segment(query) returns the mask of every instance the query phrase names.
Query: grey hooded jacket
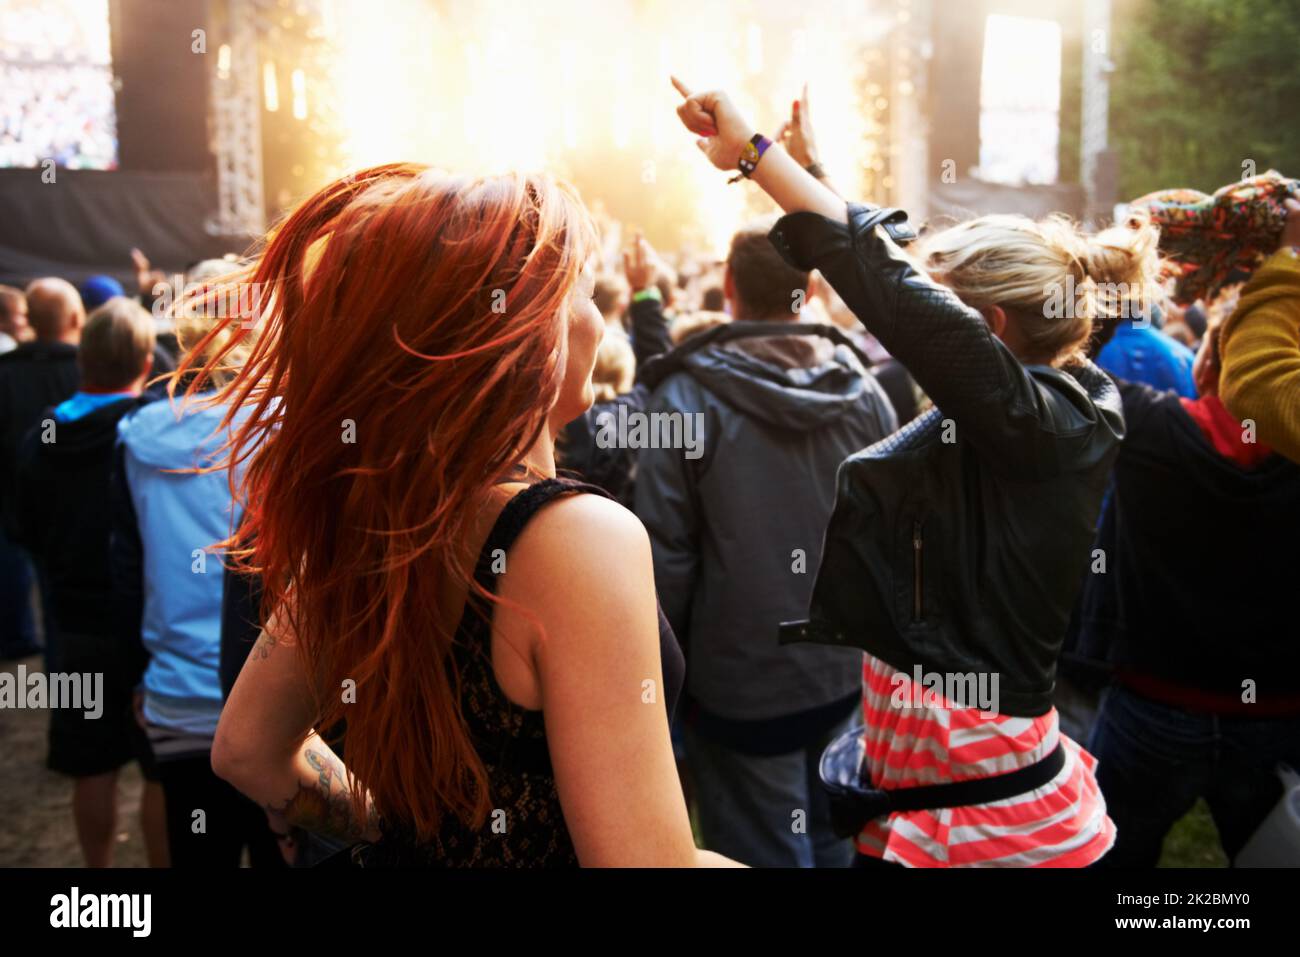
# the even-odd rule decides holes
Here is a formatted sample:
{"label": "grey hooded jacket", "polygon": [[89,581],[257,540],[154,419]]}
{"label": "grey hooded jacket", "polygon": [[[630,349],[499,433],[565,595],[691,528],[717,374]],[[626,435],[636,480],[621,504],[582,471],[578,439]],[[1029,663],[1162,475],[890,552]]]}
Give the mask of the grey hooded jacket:
{"label": "grey hooded jacket", "polygon": [[834,504],[837,466],[848,456],[896,430],[897,420],[889,401],[846,337],[832,327],[796,321],[734,322],[696,336],[645,366],[641,379],[654,389],[646,413],[686,413],[703,429],[692,448],[641,448],[634,508],[651,535],[658,596],[687,656],[687,686],[690,697],[713,714],[733,720],[761,720],[795,714],[842,700],[861,686],[861,655],[854,650],[813,645],[780,646],[779,623],[805,616],[817,573],[825,530]]}

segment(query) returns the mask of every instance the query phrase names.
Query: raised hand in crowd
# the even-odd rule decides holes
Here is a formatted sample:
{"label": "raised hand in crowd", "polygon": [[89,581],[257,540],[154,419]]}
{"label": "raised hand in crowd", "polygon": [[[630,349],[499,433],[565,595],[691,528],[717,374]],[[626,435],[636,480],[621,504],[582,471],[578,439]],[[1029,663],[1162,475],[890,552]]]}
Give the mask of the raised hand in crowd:
{"label": "raised hand in crowd", "polygon": [[[718,90],[695,93],[676,76],[670,79],[684,100],[677,108],[677,115],[687,129],[697,136],[696,144],[714,166],[723,170],[736,170],[743,153],[755,138],[755,130],[725,92]],[[751,177],[785,212],[812,211],[840,223],[848,222],[844,200],[805,170],[779,143],[771,143]]]}
{"label": "raised hand in crowd", "polygon": [[665,269],[663,261],[645,238],[639,232],[634,235],[632,247],[623,253],[624,270],[632,297],[629,310],[632,343],[635,360],[639,367],[653,357],[669,350],[672,346],[665,309],[666,304],[656,282]]}
{"label": "raised hand in crowd", "polygon": [[159,284],[166,284],[168,279],[164,271],[153,268],[150,260],[146,254],[138,248],[133,247],[130,252],[137,283],[137,294],[145,300],[152,299]]}
{"label": "raised hand in crowd", "polygon": [[794,159],[806,168],[819,162],[819,158],[810,115],[808,87],[805,82],[801,96],[792,102],[790,118],[779,127],[773,139],[782,144]]}
{"label": "raised hand in crowd", "polygon": [[793,159],[826,185],[834,190],[820,162],[820,155],[816,143],[811,115],[807,82],[805,83],[800,97],[792,102],[790,118],[778,128],[774,140],[782,144]]}
{"label": "raised hand in crowd", "polygon": [[657,253],[639,232],[634,236],[631,248],[623,252],[624,273],[633,294],[652,286],[662,265]]}

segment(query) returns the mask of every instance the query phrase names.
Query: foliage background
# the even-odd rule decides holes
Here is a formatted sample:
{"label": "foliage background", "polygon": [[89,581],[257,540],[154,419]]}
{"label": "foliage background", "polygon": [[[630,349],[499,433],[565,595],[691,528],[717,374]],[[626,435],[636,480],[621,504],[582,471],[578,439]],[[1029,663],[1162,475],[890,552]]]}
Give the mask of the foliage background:
{"label": "foliage background", "polygon": [[1276,167],[1282,174],[1300,178],[1300,122],[1296,121],[1300,94],[1300,0],[1117,0],[1113,9],[1114,38],[1111,53],[1117,69],[1111,76],[1110,143],[1119,153],[1121,201],[1131,199],[1160,188],[1189,187],[1208,192],[1242,177],[1245,162],[1252,159],[1259,174]]}

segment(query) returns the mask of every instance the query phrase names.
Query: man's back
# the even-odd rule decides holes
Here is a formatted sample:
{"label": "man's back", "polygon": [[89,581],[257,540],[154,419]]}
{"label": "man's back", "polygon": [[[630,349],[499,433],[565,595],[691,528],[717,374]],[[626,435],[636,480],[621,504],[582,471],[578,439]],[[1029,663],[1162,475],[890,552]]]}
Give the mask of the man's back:
{"label": "man's back", "polygon": [[28,430],[38,422],[44,411],[70,397],[77,389],[80,379],[77,363],[77,347],[66,343],[37,341],[24,344],[0,357],[0,493],[6,527],[12,528],[14,517],[14,465],[19,446]]}
{"label": "man's back", "polygon": [[[1239,704],[1243,677],[1258,683],[1262,702],[1274,703],[1281,697],[1300,704],[1300,654],[1293,639],[1290,555],[1300,531],[1300,466],[1243,439],[1241,427],[1214,395],[1193,402],[1134,383],[1121,383],[1128,432],[1116,464],[1112,499],[1103,518],[1098,547],[1107,553],[1107,573],[1088,575],[1083,594],[1080,651],[1089,658],[1107,660],[1122,671],[1137,672]],[[1264,711],[1252,703],[1245,711]]]}
{"label": "man's back", "polygon": [[642,448],[639,456],[636,510],[652,536],[657,586],[667,615],[687,649],[689,693],[703,708],[726,719],[760,720],[816,709],[854,693],[860,682],[860,653],[821,646],[780,647],[777,638],[779,622],[805,615],[819,561],[823,534],[834,504],[836,469],[845,456],[891,433],[898,423],[883,390],[848,349],[821,327],[799,323],[737,322],[711,332],[665,356],[648,374],[655,385],[649,414],[698,415],[704,427],[699,457],[691,459],[683,449]]}
{"label": "man's back", "polygon": [[51,609],[61,627],[83,634],[111,633],[112,619],[106,612],[113,594],[109,560],[109,484],[118,420],[136,404],[135,398],[124,397],[71,421],[57,420],[53,442],[44,442],[39,428],[29,430],[19,449],[15,487],[18,523],[22,529],[22,538],[44,568]]}

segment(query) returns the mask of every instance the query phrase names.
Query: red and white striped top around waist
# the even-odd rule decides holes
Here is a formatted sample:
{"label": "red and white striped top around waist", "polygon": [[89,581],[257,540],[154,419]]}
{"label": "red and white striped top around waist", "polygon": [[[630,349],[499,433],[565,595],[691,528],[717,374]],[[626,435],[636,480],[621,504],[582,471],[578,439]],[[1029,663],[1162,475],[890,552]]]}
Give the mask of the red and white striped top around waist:
{"label": "red and white striped top around waist", "polygon": [[1052,782],[1024,794],[988,804],[897,813],[869,822],[855,841],[860,853],[916,867],[1081,867],[1093,863],[1110,849],[1116,834],[1094,775],[1095,758],[1060,732],[1056,709],[1034,719],[983,713],[974,706],[961,708],[942,695],[925,697],[909,676],[868,654],[864,662],[865,757],[873,786],[886,789],[961,781],[1012,771],[1037,762],[1061,743],[1066,755],[1065,765]]}

